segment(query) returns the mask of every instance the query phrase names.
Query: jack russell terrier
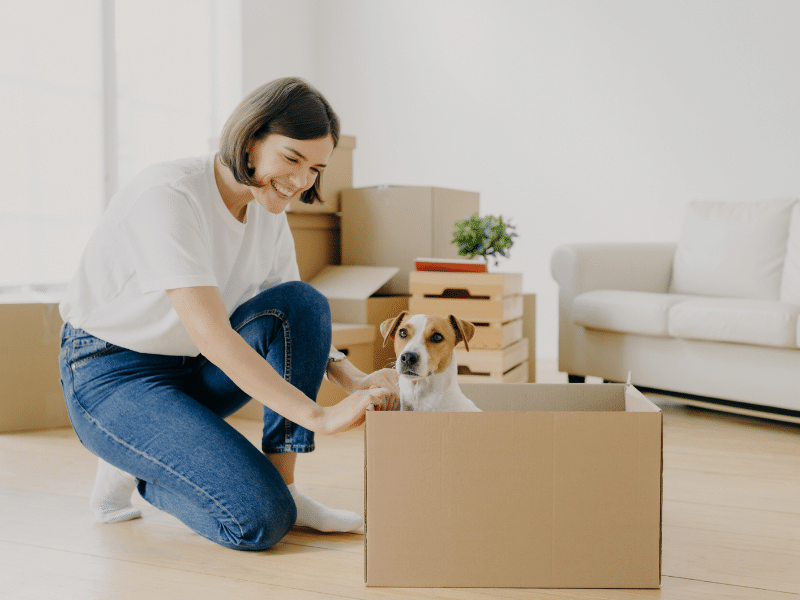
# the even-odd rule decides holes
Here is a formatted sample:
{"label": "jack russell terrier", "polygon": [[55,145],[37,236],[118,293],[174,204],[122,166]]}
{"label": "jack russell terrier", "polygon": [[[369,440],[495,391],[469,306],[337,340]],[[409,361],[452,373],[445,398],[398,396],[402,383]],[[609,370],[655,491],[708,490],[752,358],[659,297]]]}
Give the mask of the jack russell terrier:
{"label": "jack russell terrier", "polygon": [[474,403],[464,396],[457,382],[457,365],[454,349],[459,342],[463,341],[468,352],[468,343],[475,333],[475,326],[452,315],[441,317],[418,314],[414,316],[403,310],[396,318],[385,320],[380,327],[385,346],[390,338],[394,340],[394,347],[397,358],[395,368],[398,374],[401,406],[400,410],[419,411],[481,411]]}

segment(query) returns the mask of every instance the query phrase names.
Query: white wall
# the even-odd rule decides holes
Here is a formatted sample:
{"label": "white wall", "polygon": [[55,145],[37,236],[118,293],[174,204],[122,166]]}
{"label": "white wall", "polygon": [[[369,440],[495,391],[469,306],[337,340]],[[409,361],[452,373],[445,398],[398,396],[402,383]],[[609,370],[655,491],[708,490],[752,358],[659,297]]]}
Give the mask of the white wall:
{"label": "white wall", "polygon": [[[295,69],[323,91],[339,113],[345,133],[357,135],[353,184],[432,185],[480,191],[482,213],[503,214],[518,224],[519,240],[500,270],[524,272],[525,291],[537,293],[537,354],[541,359],[557,357],[557,289],[548,269],[552,249],[565,242],[611,240],[674,240],[678,236],[685,203],[694,199],[753,199],[800,195],[800,41],[795,27],[800,20],[800,3],[793,0],[440,0],[346,0],[291,3],[245,1],[245,29],[256,29],[247,16],[258,12],[270,37],[278,30],[278,44],[294,39],[292,51],[255,70],[245,44],[245,88]],[[271,14],[283,21],[316,19],[316,37],[291,36],[272,23]]]}
{"label": "white wall", "polygon": [[316,34],[319,9],[316,0],[241,0],[242,34],[242,87],[245,95],[260,85],[280,77],[294,76],[303,78],[315,85],[318,67]]}

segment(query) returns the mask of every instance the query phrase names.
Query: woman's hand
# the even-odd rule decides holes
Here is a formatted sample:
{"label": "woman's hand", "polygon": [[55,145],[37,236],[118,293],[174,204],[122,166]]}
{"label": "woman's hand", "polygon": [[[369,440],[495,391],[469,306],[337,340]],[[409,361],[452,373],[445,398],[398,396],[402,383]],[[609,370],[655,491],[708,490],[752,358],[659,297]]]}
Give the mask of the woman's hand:
{"label": "woman's hand", "polygon": [[396,410],[389,407],[393,405],[393,393],[385,388],[372,387],[365,389],[358,390],[335,405],[324,409],[320,424],[316,431],[323,434],[335,434],[361,425],[365,420],[367,410]]}
{"label": "woman's hand", "polygon": [[359,390],[369,389],[373,387],[383,388],[391,392],[392,396],[390,404],[387,410],[398,410],[400,405],[399,396],[399,392],[398,375],[396,369],[384,368],[359,378],[355,383],[355,388]]}
{"label": "woman's hand", "polygon": [[389,390],[392,394],[392,402],[387,410],[398,410],[400,406],[398,376],[394,369],[385,368],[366,375],[347,360],[342,361],[328,363],[327,374],[328,380],[340,387],[348,394],[361,390],[367,390],[373,387],[377,387]]}

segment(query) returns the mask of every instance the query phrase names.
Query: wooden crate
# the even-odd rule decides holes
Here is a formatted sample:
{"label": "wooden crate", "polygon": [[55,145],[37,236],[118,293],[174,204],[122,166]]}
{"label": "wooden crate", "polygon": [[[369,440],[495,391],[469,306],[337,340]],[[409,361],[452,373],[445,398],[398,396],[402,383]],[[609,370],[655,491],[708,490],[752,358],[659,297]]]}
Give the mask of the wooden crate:
{"label": "wooden crate", "polygon": [[460,384],[465,383],[525,383],[529,382],[529,363],[526,361],[504,373],[500,374],[462,374],[458,375],[458,381]]}
{"label": "wooden crate", "polygon": [[420,297],[412,295],[409,301],[409,308],[412,313],[446,316],[451,313],[464,320],[476,323],[490,323],[498,325],[523,317],[523,296],[512,296],[504,298],[485,300]]}
{"label": "wooden crate", "polygon": [[[523,338],[523,319],[521,318],[505,323],[480,323],[476,324],[475,332],[473,338],[469,342],[470,351],[477,350],[502,349]],[[457,349],[464,350],[464,342],[458,344]]]}
{"label": "wooden crate", "polygon": [[409,308],[412,313],[445,316],[452,314],[470,322],[486,324],[501,328],[504,324],[523,317],[522,274],[423,272],[415,271],[410,273],[409,282],[412,296],[409,302]]}
{"label": "wooden crate", "polygon": [[[525,379],[520,381],[527,381],[527,361],[529,353],[528,341],[525,337],[507,347],[499,350],[484,350],[480,349],[458,352],[457,357],[459,372],[459,381],[467,382],[479,380],[489,382],[496,382],[505,381],[507,374],[525,363]],[[466,376],[470,379],[461,379]]]}
{"label": "wooden crate", "polygon": [[415,271],[409,275],[409,287],[412,295],[409,302],[409,309],[412,313],[445,316],[452,314],[476,325],[476,332],[469,344],[471,351],[465,352],[463,342],[458,353],[459,382],[493,382],[529,382],[528,358],[531,351],[529,340],[524,337],[524,297],[522,293],[522,275],[518,273],[482,273]]}
{"label": "wooden crate", "polygon": [[411,295],[442,297],[468,297],[478,297],[499,298],[522,294],[522,273],[469,273],[422,271],[412,271],[409,276],[409,286]]}

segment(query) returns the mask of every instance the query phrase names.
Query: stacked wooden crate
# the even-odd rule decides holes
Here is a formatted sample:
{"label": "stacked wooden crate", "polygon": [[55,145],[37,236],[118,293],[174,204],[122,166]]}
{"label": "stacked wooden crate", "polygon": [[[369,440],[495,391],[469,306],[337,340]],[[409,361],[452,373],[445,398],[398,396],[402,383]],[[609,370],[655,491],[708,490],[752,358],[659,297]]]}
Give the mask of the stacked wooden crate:
{"label": "stacked wooden crate", "polygon": [[518,273],[458,273],[427,271],[412,271],[409,276],[411,297],[409,305],[411,313],[445,316],[451,314],[476,325],[476,332],[469,344],[469,351],[465,351],[463,343],[459,345],[457,355],[459,375],[459,382],[516,383],[529,381],[528,363],[529,353],[529,342],[523,335],[523,310],[522,275]]}

